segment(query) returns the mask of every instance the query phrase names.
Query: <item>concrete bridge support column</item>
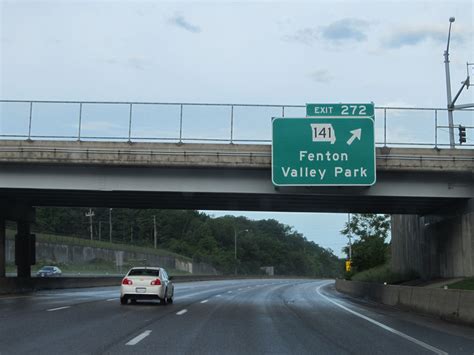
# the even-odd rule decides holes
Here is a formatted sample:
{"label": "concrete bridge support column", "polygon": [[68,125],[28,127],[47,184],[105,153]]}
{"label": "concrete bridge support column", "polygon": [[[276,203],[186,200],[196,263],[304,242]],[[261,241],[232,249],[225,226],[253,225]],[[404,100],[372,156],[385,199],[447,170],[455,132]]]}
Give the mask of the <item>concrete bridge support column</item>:
{"label": "concrete bridge support column", "polygon": [[6,275],[5,263],[6,259],[6,239],[5,224],[5,220],[1,215],[0,217],[0,278],[5,277]]}
{"label": "concrete bridge support column", "polygon": [[460,277],[474,277],[474,199],[470,199],[468,202],[457,208],[446,210],[446,215],[421,216],[413,215],[392,215],[392,270],[402,274],[417,273],[421,278],[426,279],[441,277],[445,278]]}
{"label": "concrete bridge support column", "polygon": [[17,231],[15,243],[15,260],[17,268],[17,276],[21,278],[27,278],[31,277],[31,272],[30,239],[30,221],[17,221]]}

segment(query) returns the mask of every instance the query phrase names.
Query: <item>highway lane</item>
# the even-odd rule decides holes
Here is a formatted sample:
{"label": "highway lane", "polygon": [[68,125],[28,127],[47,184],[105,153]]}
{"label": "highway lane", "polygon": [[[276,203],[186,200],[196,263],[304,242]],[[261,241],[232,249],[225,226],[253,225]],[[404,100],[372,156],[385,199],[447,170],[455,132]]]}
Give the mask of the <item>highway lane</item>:
{"label": "highway lane", "polygon": [[474,328],[451,324],[435,319],[412,314],[388,307],[353,299],[335,292],[331,280],[277,280],[273,279],[197,282],[176,284],[176,296],[174,305],[161,306],[153,301],[124,306],[119,304],[117,287],[71,290],[45,291],[23,296],[0,297],[0,354],[40,353],[45,354],[133,354],[137,353],[200,354],[434,354],[474,354]]}

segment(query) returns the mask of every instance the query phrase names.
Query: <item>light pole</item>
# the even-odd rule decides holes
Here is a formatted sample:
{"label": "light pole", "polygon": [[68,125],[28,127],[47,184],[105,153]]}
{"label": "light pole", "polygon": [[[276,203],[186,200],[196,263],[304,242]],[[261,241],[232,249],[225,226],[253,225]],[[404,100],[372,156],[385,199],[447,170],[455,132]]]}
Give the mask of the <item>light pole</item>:
{"label": "light pole", "polygon": [[90,221],[90,239],[93,240],[93,221],[92,219],[95,214],[92,210],[91,208],[88,210],[90,211],[85,214],[86,217],[89,217]]}
{"label": "light pole", "polygon": [[451,91],[450,73],[449,64],[449,50],[450,40],[451,28],[452,24],[455,20],[455,17],[450,17],[449,20],[450,24],[449,25],[448,38],[447,45],[446,49],[444,53],[444,58],[446,77],[447,99],[448,119],[449,131],[449,135],[450,147],[453,148],[455,147],[454,138],[454,132],[453,111],[453,107]]}
{"label": "light pole", "polygon": [[234,226],[234,259],[235,265],[234,270],[234,274],[237,275],[237,235],[241,233],[247,232],[249,231],[248,229],[242,230],[238,232],[237,231]]}

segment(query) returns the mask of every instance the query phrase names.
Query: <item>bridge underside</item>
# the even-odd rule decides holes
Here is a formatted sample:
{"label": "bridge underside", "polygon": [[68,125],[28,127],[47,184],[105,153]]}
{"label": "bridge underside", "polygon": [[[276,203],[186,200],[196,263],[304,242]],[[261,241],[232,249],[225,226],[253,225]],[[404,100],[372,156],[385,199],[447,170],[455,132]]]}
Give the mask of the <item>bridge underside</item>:
{"label": "bridge underside", "polygon": [[52,190],[0,190],[0,199],[9,206],[19,202],[24,205],[37,206],[58,206],[134,208],[185,209],[208,210],[276,211],[299,212],[342,212],[365,213],[428,214],[451,210],[462,203],[459,199],[439,198],[377,197],[314,195],[287,195],[283,194],[271,195],[209,193],[161,192],[139,192],[133,191],[107,192],[68,190],[64,191]]}

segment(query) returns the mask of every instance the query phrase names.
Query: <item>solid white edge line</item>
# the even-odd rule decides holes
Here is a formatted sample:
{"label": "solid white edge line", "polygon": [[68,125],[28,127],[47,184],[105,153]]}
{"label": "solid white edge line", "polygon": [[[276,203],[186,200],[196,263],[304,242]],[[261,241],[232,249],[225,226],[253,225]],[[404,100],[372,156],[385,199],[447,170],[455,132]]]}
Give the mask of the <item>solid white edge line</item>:
{"label": "solid white edge line", "polygon": [[184,309],[176,313],[176,315],[182,315],[186,313],[187,311],[187,309]]}
{"label": "solid white edge line", "polygon": [[316,290],[319,295],[328,301],[350,313],[369,322],[382,328],[383,329],[388,331],[399,336],[420,346],[437,354],[444,355],[448,355],[448,353],[412,337],[406,334],[388,326],[383,324],[368,317],[364,315],[350,309],[344,306],[324,295],[320,291],[321,287],[328,285],[328,283],[319,286]]}
{"label": "solid white edge line", "polygon": [[207,299],[202,301],[199,303],[203,303],[201,304],[206,303],[209,301]]}
{"label": "solid white edge line", "polygon": [[119,299],[117,298],[112,298],[110,299],[105,300],[108,301],[106,302],[115,301]]}
{"label": "solid white edge line", "polygon": [[145,331],[139,335],[132,339],[124,345],[131,346],[135,345],[138,343],[148,336],[149,336],[152,331],[151,330],[147,330]]}
{"label": "solid white edge line", "polygon": [[72,306],[64,306],[62,307],[55,308],[49,309],[48,309],[45,311],[51,312],[60,310],[65,309],[67,309],[71,307]]}

